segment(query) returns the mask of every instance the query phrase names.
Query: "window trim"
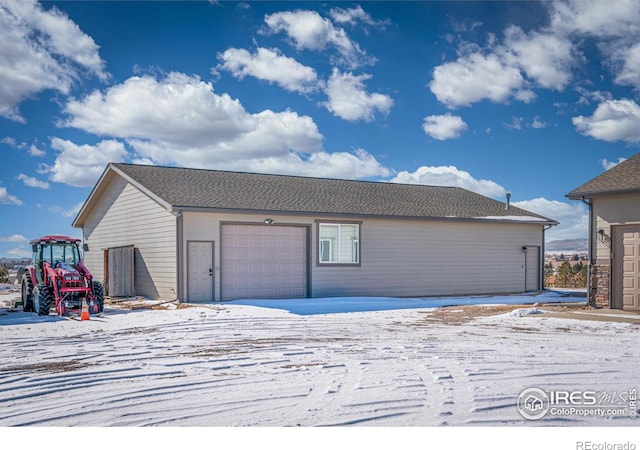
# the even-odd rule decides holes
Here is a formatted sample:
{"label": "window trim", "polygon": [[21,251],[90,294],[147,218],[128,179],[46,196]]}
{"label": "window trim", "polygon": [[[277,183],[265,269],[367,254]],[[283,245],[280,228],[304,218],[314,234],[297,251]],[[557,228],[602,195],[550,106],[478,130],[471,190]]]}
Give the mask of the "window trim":
{"label": "window trim", "polygon": [[[327,267],[358,267],[362,265],[362,239],[361,235],[362,231],[362,221],[351,221],[329,220],[316,220],[316,239],[315,237],[316,245],[316,266]],[[356,256],[358,260],[355,262],[333,262],[321,261],[321,241],[325,241],[321,237],[320,229],[322,225],[357,225],[357,238],[354,242],[357,246]],[[338,229],[338,234],[340,233],[340,229]]]}
{"label": "window trim", "polygon": [[324,239],[320,238],[319,241],[319,255],[320,261],[328,264],[331,262],[325,262],[321,259],[323,251],[323,246],[324,242],[329,244],[328,248],[329,254],[329,261],[333,260],[332,259],[333,247],[331,244],[332,241],[328,239]]}

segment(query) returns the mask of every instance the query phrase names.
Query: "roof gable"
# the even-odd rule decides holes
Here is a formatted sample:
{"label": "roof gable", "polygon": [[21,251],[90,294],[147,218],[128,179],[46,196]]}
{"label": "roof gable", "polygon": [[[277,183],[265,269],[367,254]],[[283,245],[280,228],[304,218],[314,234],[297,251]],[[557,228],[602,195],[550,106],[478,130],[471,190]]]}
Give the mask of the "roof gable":
{"label": "roof gable", "polygon": [[174,209],[214,209],[218,210],[302,213],[360,216],[475,219],[511,221],[524,221],[555,224],[556,222],[545,217],[511,206],[507,209],[504,203],[461,188],[417,185],[277,175],[113,163],[109,167],[140,187],[148,194],[157,198]]}
{"label": "roof gable", "polygon": [[601,174],[568,193],[567,197],[571,199],[589,198],[600,195],[640,191],[640,152],[626,160]]}

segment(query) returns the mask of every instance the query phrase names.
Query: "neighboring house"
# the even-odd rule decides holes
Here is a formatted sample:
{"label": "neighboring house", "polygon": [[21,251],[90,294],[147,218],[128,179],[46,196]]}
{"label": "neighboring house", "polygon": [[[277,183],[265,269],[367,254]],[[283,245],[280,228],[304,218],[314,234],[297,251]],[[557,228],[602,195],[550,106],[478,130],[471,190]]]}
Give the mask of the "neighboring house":
{"label": "neighboring house", "polygon": [[543,251],[545,230],[558,222],[460,188],[272,175],[110,163],[72,224],[81,229],[89,250],[85,254],[85,262],[98,279],[108,280],[109,295],[141,295],[150,298],[199,302],[245,298],[276,298],[346,296],[432,296],[507,293],[540,290],[543,286]]}
{"label": "neighboring house", "polygon": [[570,192],[566,197],[576,200],[581,200],[589,205],[590,278],[589,283],[589,300],[591,305],[619,309],[640,310],[640,152]]}

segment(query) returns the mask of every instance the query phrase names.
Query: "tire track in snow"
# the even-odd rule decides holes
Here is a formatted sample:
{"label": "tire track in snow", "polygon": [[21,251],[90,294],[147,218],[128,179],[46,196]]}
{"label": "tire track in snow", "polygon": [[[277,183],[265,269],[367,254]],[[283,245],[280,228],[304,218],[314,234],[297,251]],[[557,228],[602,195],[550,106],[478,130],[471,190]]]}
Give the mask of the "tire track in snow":
{"label": "tire track in snow", "polygon": [[[532,423],[519,416],[515,407],[516,396],[526,387],[619,390],[634,375],[626,368],[640,365],[638,333],[618,335],[580,325],[579,331],[559,331],[548,319],[487,321],[455,326],[435,324],[415,328],[398,317],[415,318],[416,312],[359,314],[358,320],[349,320],[345,316],[241,315],[194,308],[190,311],[154,312],[157,321],[143,326],[124,325],[112,331],[100,323],[69,323],[63,334],[51,322],[8,327],[0,345],[0,426],[34,425],[55,426],[83,425],[114,426],[336,426],[357,425],[406,426],[564,423],[555,417]],[[64,370],[55,370],[54,362],[76,361]],[[566,423],[584,424],[586,420],[578,418]],[[589,370],[581,370],[583,361],[589,361]],[[21,364],[27,370],[6,370]],[[616,425],[629,423],[624,418],[615,421]],[[33,332],[17,332],[29,325]],[[91,336],[78,345],[79,337]],[[104,320],[119,320],[107,315]],[[571,338],[582,340],[579,346]]]}

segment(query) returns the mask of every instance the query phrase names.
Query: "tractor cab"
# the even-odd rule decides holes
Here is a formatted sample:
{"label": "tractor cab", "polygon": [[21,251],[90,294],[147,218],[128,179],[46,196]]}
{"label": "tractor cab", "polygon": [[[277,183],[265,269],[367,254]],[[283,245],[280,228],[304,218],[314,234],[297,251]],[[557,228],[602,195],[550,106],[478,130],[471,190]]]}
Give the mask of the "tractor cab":
{"label": "tractor cab", "polygon": [[45,237],[31,241],[33,254],[32,261],[35,269],[37,282],[42,284],[43,280],[43,274],[44,262],[48,262],[54,269],[64,269],[65,272],[75,272],[78,264],[81,260],[79,248],[78,244],[81,240],[64,236],[45,236]]}

